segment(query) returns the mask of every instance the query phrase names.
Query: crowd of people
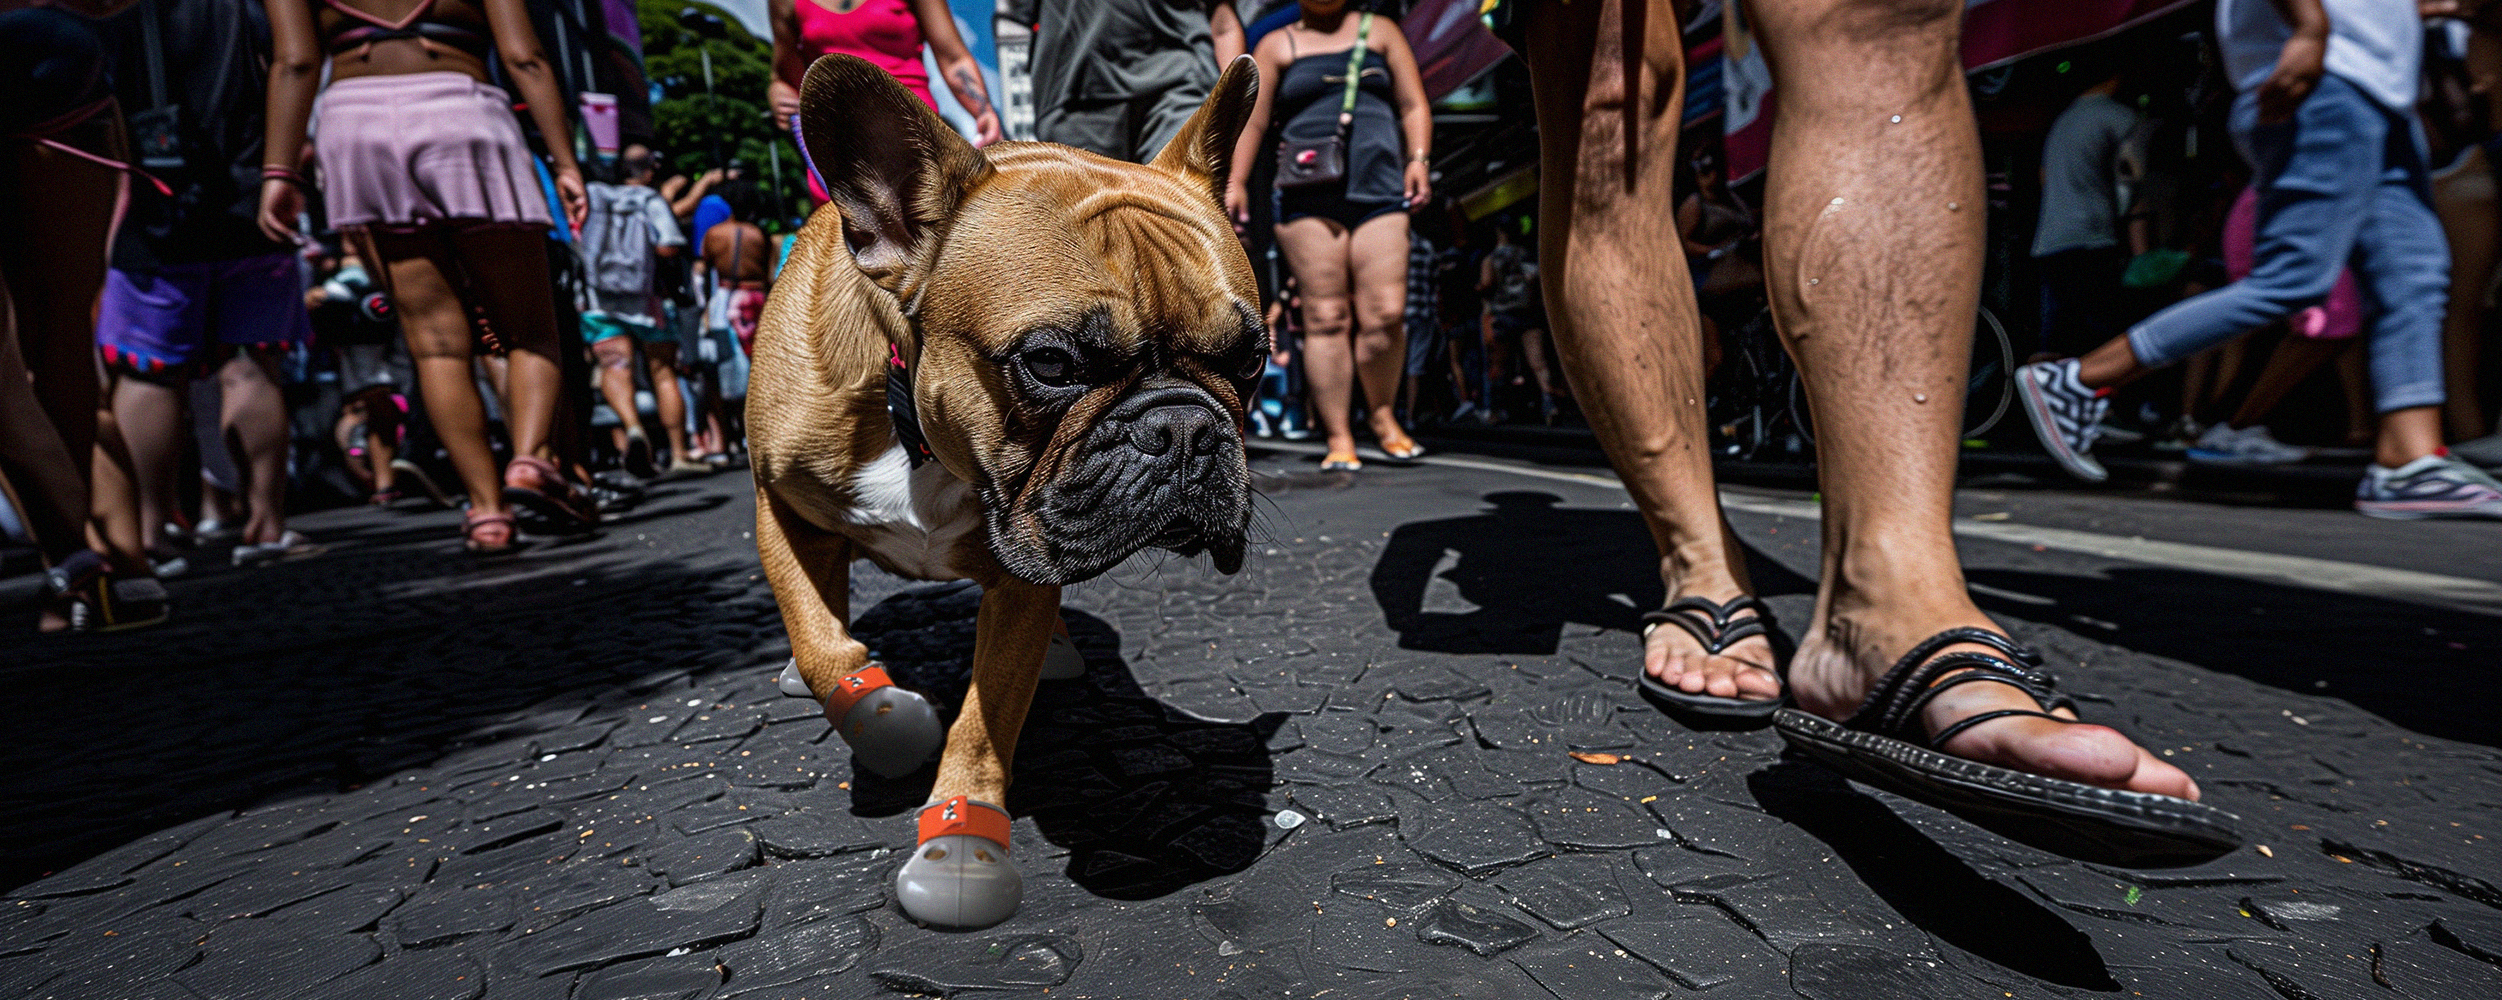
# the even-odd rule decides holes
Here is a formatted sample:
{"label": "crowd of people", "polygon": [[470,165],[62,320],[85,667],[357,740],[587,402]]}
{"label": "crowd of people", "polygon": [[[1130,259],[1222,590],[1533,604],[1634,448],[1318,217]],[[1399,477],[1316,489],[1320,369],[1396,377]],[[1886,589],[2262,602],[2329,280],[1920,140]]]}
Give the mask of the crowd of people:
{"label": "crowd of people", "polygon": [[[2426,29],[2423,13],[2460,14],[2459,4],[2377,4],[2333,16],[2315,0],[2292,3],[2290,18],[2261,2],[2223,2],[2211,45],[2192,52],[2106,49],[2081,62],[2089,83],[2056,120],[2043,141],[2040,219],[2031,250],[2042,293],[2039,351],[2018,374],[2018,389],[2049,453],[2077,478],[2099,482],[2108,474],[2093,453],[2097,442],[2149,443],[2206,464],[2279,465],[2306,461],[2319,448],[2280,442],[2268,423],[2298,384],[2334,364],[2345,419],[2313,430],[2326,446],[2368,450],[2372,462],[2357,490],[2357,509],[2380,517],[2502,516],[2502,497],[2483,468],[2502,467],[2502,438],[2491,434],[2479,402],[2480,341],[2493,287],[2493,200],[2485,152],[2502,133],[2492,85],[2502,70],[2492,4]],[[2177,385],[2115,396],[2121,388],[2177,363],[2188,369]]]}
{"label": "crowd of people", "polygon": [[[23,50],[19,246],[97,247],[93,256],[12,252],[13,362],[30,370],[8,404],[45,421],[11,420],[10,510],[42,551],[60,595],[44,626],[116,627],[162,616],[157,575],[186,571],[205,543],[232,541],[218,556],[248,566],[318,547],[285,521],[305,490],[461,505],[469,551],[509,551],[523,532],[584,529],[656,478],[705,474],[737,461],[746,347],[794,218],[773,219],[738,165],[665,179],[645,146],[578,160],[566,109],[520,0],[234,0],[197,4],[96,0],[17,6],[8,43]],[[2482,4],[2428,35],[2411,8],[2333,22],[2356,42],[2299,102],[2276,82],[2283,42],[2329,51],[2306,21],[2280,39],[2256,0],[2226,0],[2216,34],[2192,51],[2112,45],[2078,54],[2082,89],[2042,139],[2039,213],[2029,239],[2041,307],[2018,388],[2047,451],[2080,478],[2103,478],[2092,449],[2145,440],[2198,461],[2249,465],[2304,461],[2317,449],[2279,442],[2267,418],[2310,373],[2333,365],[2345,401],[2344,444],[2372,451],[2358,507],[2383,516],[2502,515],[2482,466],[2502,466],[2502,438],[2480,424],[2478,349],[2495,268],[2492,168],[2502,68]],[[1325,442],[1324,469],[1359,469],[1358,435],[1390,460],[1420,456],[1412,427],[1581,420],[1546,309],[1536,218],[1517,209],[1473,217],[1434,185],[1432,116],[1415,56],[1395,19],[1346,0],[1297,0],[1292,19],[1250,38],[1234,2],[1128,5],[1035,0],[1001,7],[1001,18],[1035,25],[1035,136],[1134,160],[1160,149],[1230,59],[1248,54],[1264,72],[1223,201],[1248,241],[1273,249],[1272,354],[1248,418],[1257,436]],[[1001,113],[943,0],[774,0],[770,108],[787,130],[808,62],[837,51],[873,60],[936,110],[931,66],[980,145],[1002,138]],[[1708,146],[1675,160],[1673,225],[1694,293],[1706,371],[1724,355],[1730,302],[1764,312],[1763,218]],[[2345,108],[2346,150],[2380,149],[2371,162],[2317,162],[2280,139],[2296,105],[2308,116]],[[2177,361],[2187,374],[2157,391],[2115,389]],[[92,390],[76,372],[91,352],[104,373]]]}
{"label": "crowd of people", "polygon": [[[1272,354],[1248,418],[1260,434],[1324,439],[1324,469],[1361,469],[1360,432],[1389,460],[1414,459],[1420,422],[1586,419],[1654,536],[1669,603],[1645,616],[1638,684],[1660,702],[1705,714],[1781,719],[1784,734],[1867,782],[1919,797],[1952,779],[2039,814],[2044,780],[2094,786],[2059,823],[2104,822],[2154,844],[2199,824],[2195,783],[2115,730],[2082,724],[2027,652],[1970,602],[1950,530],[1961,396],[1987,241],[1982,145],[1956,49],[1957,0],[1803,0],[1755,6],[1783,106],[1757,203],[1736,195],[1716,154],[1647,155],[1677,146],[1684,53],[1626,28],[1625,1],[1502,0],[1481,12],[1539,81],[1540,212],[1468,218],[1434,183],[1432,115],[1415,55],[1393,18],[1351,0],[1297,0],[1294,19],[1252,40],[1230,1],[1028,0],[1001,11],[1035,25],[1035,136],[1127,160],[1153,156],[1238,56],[1259,64],[1260,90],[1221,201],[1246,236],[1278,247]],[[649,147],[579,158],[564,100],[522,0],[95,0],[0,7],[0,86],[11,156],[0,163],[0,481],[51,574],[43,628],[115,629],[164,621],[171,604],[161,583],[222,539],[237,566],[283,559],[321,544],[286,524],[292,489],[342,481],[369,503],[458,506],[465,551],[504,554],[533,534],[587,531],[654,481],[737,465],[746,350],[785,247],[738,166],[666,179]],[[2132,422],[2219,461],[2277,460],[2265,410],[2310,368],[2338,362],[2372,454],[2355,505],[2378,517],[2502,516],[2502,487],[2477,466],[2495,449],[2472,389],[2497,250],[2492,168],[2502,3],[2219,0],[2211,81],[2178,111],[2119,64],[2051,127],[2031,256],[2044,279],[2038,354],[2016,374],[2027,416],[2055,460],[2082,479],[2104,477],[2092,453]],[[1813,621],[1797,649],[1782,648],[1721,517],[1701,399],[1723,335],[1711,303],[1742,293],[1770,310],[1818,429],[1825,565]],[[931,64],[980,144],[1002,137],[1001,112],[940,0],[773,0],[773,113],[789,128],[806,65],[829,52],[870,58],[937,110]],[[2170,409],[2110,416],[2121,386],[2275,325],[2278,344],[2239,414],[2219,418],[2221,371],[2190,380]],[[2430,146],[2416,107],[2427,67],[2449,66],[2471,85]],[[2184,168],[2185,136],[2221,128],[2240,170]],[[2424,13],[2458,14],[2459,47],[2426,58]]]}
{"label": "crowd of people", "polygon": [[746,349],[779,258],[757,186],[736,165],[658,181],[655,153],[639,145],[578,161],[565,101],[521,0],[216,0],[101,2],[11,5],[0,21],[11,98],[6,325],[0,325],[0,472],[12,521],[37,546],[49,576],[40,629],[114,630],[158,623],[171,613],[162,582],[212,555],[245,568],[318,550],[321,542],[287,526],[289,508],[336,500],[463,509],[460,546],[477,555],[511,552],[530,534],[580,533],[639,500],[647,482],[712,473],[739,463]]}

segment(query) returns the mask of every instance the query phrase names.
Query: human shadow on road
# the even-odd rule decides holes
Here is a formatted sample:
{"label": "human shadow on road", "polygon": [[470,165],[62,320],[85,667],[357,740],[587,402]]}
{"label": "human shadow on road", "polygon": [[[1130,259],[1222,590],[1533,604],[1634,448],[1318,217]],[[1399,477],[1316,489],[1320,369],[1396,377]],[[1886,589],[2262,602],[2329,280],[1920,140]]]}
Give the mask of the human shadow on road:
{"label": "human shadow on road", "polygon": [[2171,658],[2293,692],[2338,698],[2419,733],[2491,745],[2502,745],[2502,732],[2491,707],[2502,699],[2502,675],[2492,668],[2502,653],[2502,619],[2355,594],[2336,593],[2179,569],[2115,566],[2096,576],[1983,569],[1969,571],[1976,601],[1991,614],[2047,624],[2132,651]]}
{"label": "human shadow on road", "polygon": [[1791,823],[1828,845],[1866,886],[1903,917],[1938,940],[2025,975],[2076,989],[2113,992],[2120,988],[2089,937],[2056,914],[2015,889],[1981,875],[1872,797],[1857,791],[1828,769],[1790,760],[1750,773],[1747,785],[1768,814]]}
{"label": "human shadow on road", "polygon": [[[1203,719],[1162,703],[1143,692],[1121,654],[1121,637],[1105,620],[1072,608],[1062,613],[1089,668],[1084,679],[1041,683],[1020,736],[1006,809],[1014,816],[1030,816],[1045,839],[1071,852],[1066,873],[1076,884],[1098,895],[1123,899],[1149,899],[1249,867],[1268,843],[1266,794],[1275,781],[1268,743],[1286,717],[1272,712],[1241,723]],[[852,628],[899,685],[925,694],[950,722],[968,687],[979,588],[964,584],[906,590],[858,614]],[[853,813],[866,816],[893,815],[924,804],[934,775],[934,766],[896,780],[859,770],[852,779]]]}
{"label": "human shadow on road", "polygon": [[[1663,591],[1656,546],[1636,511],[1561,507],[1561,498],[1545,492],[1507,491],[1483,495],[1490,508],[1478,514],[1404,524],[1394,530],[1371,574],[1372,592],[1402,648],[1458,654],[1553,655],[1566,623],[1639,633],[1642,612],[1661,606]],[[1760,596],[1813,592],[1812,582],[1748,551],[1749,572]],[[1436,580],[1445,581],[1473,610],[1428,608],[1449,598],[1432,593]]]}
{"label": "human shadow on road", "polygon": [[0,752],[0,888],[9,888],[167,826],[290,797],[332,795],[429,765],[473,747],[508,746],[508,761],[525,757],[530,737],[574,727],[588,716],[616,719],[662,690],[687,691],[690,678],[748,665],[752,650],[781,632],[771,601],[753,577],[752,552],[655,562],[614,543],[548,547],[488,562],[466,557],[436,534],[425,547],[338,546],[323,555],[237,572],[174,580],[177,617],[157,629],[102,635],[0,637],[0,673],[16,696],[0,706],[0,725],[13,735]]}

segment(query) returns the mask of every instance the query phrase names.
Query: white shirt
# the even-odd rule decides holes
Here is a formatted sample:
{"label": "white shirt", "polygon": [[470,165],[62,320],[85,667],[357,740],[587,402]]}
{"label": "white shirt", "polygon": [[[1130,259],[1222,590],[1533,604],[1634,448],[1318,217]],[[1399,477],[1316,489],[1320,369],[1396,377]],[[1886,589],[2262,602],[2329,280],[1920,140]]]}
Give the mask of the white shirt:
{"label": "white shirt", "polygon": [[[2416,100],[2422,54],[2423,24],[2415,0],[2321,0],[2333,27],[2325,59],[2326,69],[2354,85],[2390,111],[2409,114]],[[2270,0],[2217,0],[2217,28],[2227,72],[2240,92],[2256,90],[2270,75],[2292,30]]]}

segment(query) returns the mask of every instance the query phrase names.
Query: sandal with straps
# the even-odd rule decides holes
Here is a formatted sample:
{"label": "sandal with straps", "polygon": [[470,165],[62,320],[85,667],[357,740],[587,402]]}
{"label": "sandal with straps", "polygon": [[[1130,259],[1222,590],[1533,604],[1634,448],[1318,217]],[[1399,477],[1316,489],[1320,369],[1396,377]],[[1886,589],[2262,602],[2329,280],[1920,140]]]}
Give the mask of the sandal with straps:
{"label": "sandal with straps", "polygon": [[[1755,597],[1742,594],[1724,603],[1698,597],[1684,597],[1642,617],[1644,642],[1661,625],[1675,625],[1696,639],[1708,655],[1720,655],[1740,641],[1762,635],[1773,646],[1775,675],[1786,675],[1787,637],[1775,627],[1772,609]],[[1728,697],[1686,691],[1652,676],[1646,668],[1636,672],[1641,691],[1668,710],[1725,720],[1764,722],[1786,702],[1786,693],[1767,699]],[[1748,610],[1754,617],[1739,619],[1733,616]]]}
{"label": "sandal with straps", "polygon": [[484,513],[473,510],[464,513],[462,528],[465,552],[476,555],[494,555],[510,553],[518,549],[516,521],[511,513]]}
{"label": "sandal with straps", "polygon": [[[1913,647],[1882,677],[1850,718],[1838,724],[1798,709],[1776,712],[1775,725],[1788,744],[1850,779],[1941,808],[2007,837],[2067,857],[2128,867],[2175,867],[2209,861],[2242,845],[2239,817],[2215,807],[2165,795],[2105,788],[1968,760],[1939,751],[1946,741],[1982,723],[2011,716],[2042,717],[2073,725],[2079,721],[2051,714],[2072,705],[2035,653],[1988,629],[1965,627],[1944,631]],[[1998,683],[2021,689],[2042,707],[1981,712],[1927,735],[1922,710],[1941,692],[1962,683]],[[1937,652],[1956,644],[1986,645],[1997,652]]]}

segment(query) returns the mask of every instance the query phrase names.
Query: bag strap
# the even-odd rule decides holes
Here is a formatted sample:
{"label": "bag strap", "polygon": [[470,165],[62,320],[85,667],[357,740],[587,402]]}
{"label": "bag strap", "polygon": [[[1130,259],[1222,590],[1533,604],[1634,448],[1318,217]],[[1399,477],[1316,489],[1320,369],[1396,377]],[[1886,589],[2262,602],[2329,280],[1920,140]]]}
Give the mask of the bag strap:
{"label": "bag strap", "polygon": [[165,58],[160,32],[158,7],[154,0],[142,0],[140,15],[142,39],[148,66],[148,84],[153,108],[163,108],[167,105]]}
{"label": "bag strap", "polygon": [[1357,100],[1362,64],[1367,51],[1369,32],[1374,15],[1368,12],[1360,15],[1358,35],[1354,45],[1351,49],[1339,119],[1340,131],[1344,132],[1351,126],[1352,114]]}

